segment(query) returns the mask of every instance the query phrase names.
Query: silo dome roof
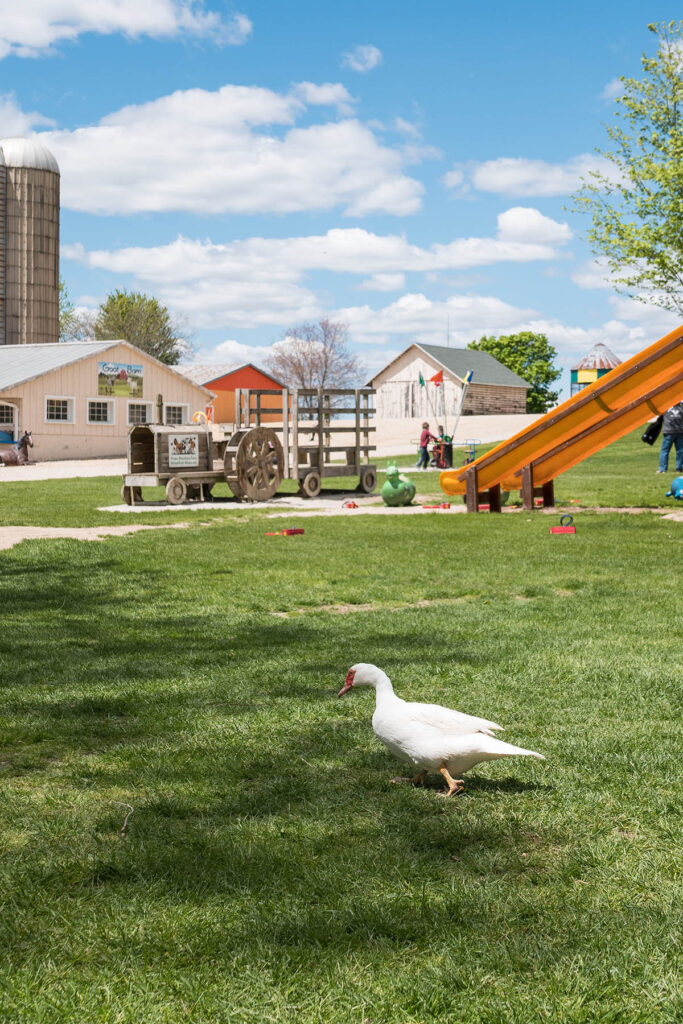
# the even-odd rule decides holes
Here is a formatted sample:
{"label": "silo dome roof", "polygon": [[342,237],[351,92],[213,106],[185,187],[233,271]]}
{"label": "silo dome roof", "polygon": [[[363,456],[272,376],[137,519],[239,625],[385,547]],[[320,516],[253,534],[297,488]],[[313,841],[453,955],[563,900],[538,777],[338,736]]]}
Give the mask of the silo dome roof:
{"label": "silo dome roof", "polygon": [[4,155],[4,163],[9,167],[24,167],[50,171],[59,174],[59,167],[53,154],[38,140],[20,136],[11,138],[0,140],[0,149]]}

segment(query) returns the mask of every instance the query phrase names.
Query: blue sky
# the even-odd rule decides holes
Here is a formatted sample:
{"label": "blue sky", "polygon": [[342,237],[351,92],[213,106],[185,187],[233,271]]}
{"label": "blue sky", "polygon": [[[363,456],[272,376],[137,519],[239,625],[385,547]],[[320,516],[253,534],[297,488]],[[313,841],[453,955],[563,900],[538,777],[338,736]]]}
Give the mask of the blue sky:
{"label": "blue sky", "polygon": [[533,0],[520,4],[432,0],[428,3],[347,0],[343,3],[188,0],[28,0],[4,10],[0,23],[0,137],[37,134],[53,151],[62,169],[61,271],[74,302],[92,308],[115,288],[135,288],[157,296],[190,325],[202,361],[261,360],[291,324],[326,315],[347,322],[353,348],[373,371],[414,340],[463,347],[475,337],[527,329],[546,332],[558,351],[566,392],[569,366],[599,340],[626,358],[676,325],[673,316],[616,295],[581,238],[589,223],[571,210],[571,193],[607,142],[603,124],[613,117],[616,78],[640,75],[640,54],[654,47],[647,23],[676,17],[671,4],[608,0],[556,7]]}

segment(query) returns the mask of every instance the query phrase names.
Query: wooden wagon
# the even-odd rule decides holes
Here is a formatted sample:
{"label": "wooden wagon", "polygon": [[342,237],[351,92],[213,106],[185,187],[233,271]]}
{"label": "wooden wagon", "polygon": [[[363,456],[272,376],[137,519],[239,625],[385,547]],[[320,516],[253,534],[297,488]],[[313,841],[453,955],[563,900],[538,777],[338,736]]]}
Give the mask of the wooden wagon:
{"label": "wooden wagon", "polygon": [[[129,505],[142,501],[142,487],[164,485],[169,504],[209,497],[215,484],[224,481],[239,500],[264,501],[274,497],[283,479],[297,479],[301,494],[313,498],[319,493],[323,477],[359,476],[359,488],[368,493],[374,490],[377,479],[376,466],[369,463],[369,453],[375,449],[368,439],[374,428],[370,424],[372,391],[368,389],[344,389],[252,390],[236,389],[236,424],[228,431],[208,423],[177,426],[142,424],[130,428],[128,440],[128,472],[123,475],[122,497]],[[279,396],[283,405],[277,410],[263,402],[263,415],[282,414],[282,423],[261,424],[262,396]]]}
{"label": "wooden wagon", "polygon": [[[373,389],[302,389],[264,389],[237,389],[235,393],[236,426],[243,431],[260,427],[262,414],[272,418],[273,414],[282,414],[282,426],[277,428],[282,440],[283,463],[282,470],[284,478],[297,480],[302,495],[314,498],[320,491],[322,478],[359,476],[359,489],[369,493],[376,489],[377,467],[369,462],[370,453],[376,449],[369,439],[375,429],[369,421],[375,410],[372,406]],[[262,402],[262,396],[282,396],[282,405],[278,410]]]}

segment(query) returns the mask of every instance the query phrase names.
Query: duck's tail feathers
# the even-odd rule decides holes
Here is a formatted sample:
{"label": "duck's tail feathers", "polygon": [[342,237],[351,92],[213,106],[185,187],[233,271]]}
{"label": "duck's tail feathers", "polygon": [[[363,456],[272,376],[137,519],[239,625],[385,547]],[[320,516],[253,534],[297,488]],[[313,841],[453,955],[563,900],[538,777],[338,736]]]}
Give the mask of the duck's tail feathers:
{"label": "duck's tail feathers", "polygon": [[493,757],[516,756],[527,756],[534,757],[538,759],[545,760],[545,756],[537,752],[513,745],[493,737],[487,741],[486,745],[488,750]]}

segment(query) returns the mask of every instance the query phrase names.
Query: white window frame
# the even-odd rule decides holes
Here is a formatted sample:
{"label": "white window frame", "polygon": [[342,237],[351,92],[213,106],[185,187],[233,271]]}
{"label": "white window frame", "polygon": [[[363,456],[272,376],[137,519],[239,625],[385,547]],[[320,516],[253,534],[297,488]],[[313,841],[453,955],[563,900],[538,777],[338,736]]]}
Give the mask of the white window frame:
{"label": "white window frame", "polygon": [[[12,411],[12,415],[11,434],[12,432],[14,442],[16,442],[18,438],[18,430],[19,410],[17,405],[7,400],[0,400],[0,406],[11,409]],[[10,425],[8,424],[0,423],[0,430]]]}
{"label": "white window frame", "polygon": [[[98,396],[96,397],[86,397],[86,422],[88,425],[105,427],[116,425],[116,403],[115,398],[111,397]],[[106,421],[94,420],[90,418],[90,402],[106,403],[110,408],[111,412],[111,418]]]}
{"label": "white window frame", "polygon": [[[43,396],[44,398],[44,423],[52,425],[73,425],[76,421],[76,396],[71,396],[47,394]],[[65,401],[70,404],[67,406],[68,416],[67,420],[48,418],[47,411],[47,406],[48,400]]]}
{"label": "white window frame", "polygon": [[[164,425],[177,426],[185,426],[190,422],[189,403],[175,402],[164,402]],[[184,410],[182,420],[180,424],[169,424],[167,420],[167,409],[171,407],[176,408],[180,408]]]}
{"label": "white window frame", "polygon": [[132,426],[143,425],[145,424],[133,423],[130,418],[130,407],[133,405],[142,405],[146,406],[148,411],[147,424],[151,424],[154,423],[154,403],[151,401],[146,401],[142,399],[137,400],[133,399],[129,399],[127,402],[126,413],[126,423],[128,427]]}

